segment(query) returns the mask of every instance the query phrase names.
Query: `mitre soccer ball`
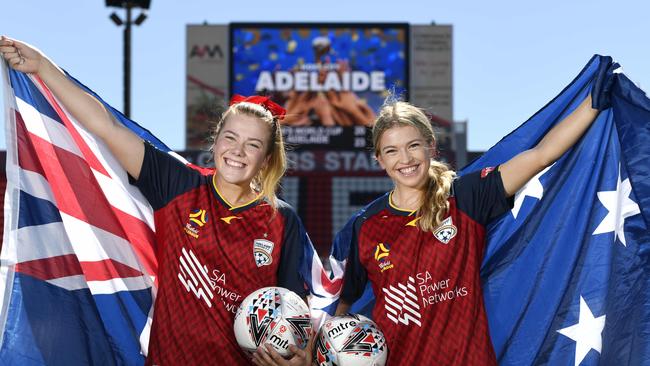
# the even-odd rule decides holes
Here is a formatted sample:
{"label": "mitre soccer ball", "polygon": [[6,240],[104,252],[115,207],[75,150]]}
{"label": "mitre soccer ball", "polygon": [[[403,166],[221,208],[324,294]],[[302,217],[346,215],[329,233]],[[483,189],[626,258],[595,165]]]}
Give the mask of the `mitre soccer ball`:
{"label": "mitre soccer ball", "polygon": [[387,361],[388,351],[384,335],[373,321],[362,315],[348,315],[330,318],[322,327],[317,337],[314,353],[314,363],[320,366],[383,366]]}
{"label": "mitre soccer ball", "polygon": [[312,333],[312,328],[309,309],[306,303],[295,293],[287,289],[279,287],[266,287],[255,291],[246,297],[241,303],[235,316],[234,327],[234,332],[238,343],[243,350],[252,353],[260,346],[268,343],[279,353],[284,356],[289,356],[288,346],[294,345],[304,350]]}

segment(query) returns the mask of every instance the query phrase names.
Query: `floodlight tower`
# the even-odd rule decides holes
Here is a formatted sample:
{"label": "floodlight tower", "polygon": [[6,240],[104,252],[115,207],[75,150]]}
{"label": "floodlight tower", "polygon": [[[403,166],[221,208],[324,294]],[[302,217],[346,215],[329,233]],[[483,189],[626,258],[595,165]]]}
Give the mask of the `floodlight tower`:
{"label": "floodlight tower", "polygon": [[[146,12],[150,6],[151,0],[106,0],[105,2],[107,7],[113,7],[124,8],[126,12],[126,16],[124,20],[114,12],[108,17],[118,26],[124,25],[124,99],[123,112],[125,116],[130,117],[130,101],[131,67],[131,28],[133,24],[138,25],[142,24],[147,17]],[[141,9],[140,13],[135,20],[132,20],[132,11],[135,7]]]}

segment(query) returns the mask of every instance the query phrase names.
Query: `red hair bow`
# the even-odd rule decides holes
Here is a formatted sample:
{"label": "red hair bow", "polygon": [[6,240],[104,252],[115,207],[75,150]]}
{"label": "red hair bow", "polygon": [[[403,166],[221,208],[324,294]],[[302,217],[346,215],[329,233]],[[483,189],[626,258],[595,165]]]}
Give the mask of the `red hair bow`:
{"label": "red hair bow", "polygon": [[255,96],[257,95],[247,97],[237,94],[236,94],[231,97],[230,104],[231,106],[242,102],[246,102],[255,104],[263,106],[266,109],[271,112],[272,116],[281,119],[286,115],[286,110],[281,106],[271,100],[267,97],[259,96]]}

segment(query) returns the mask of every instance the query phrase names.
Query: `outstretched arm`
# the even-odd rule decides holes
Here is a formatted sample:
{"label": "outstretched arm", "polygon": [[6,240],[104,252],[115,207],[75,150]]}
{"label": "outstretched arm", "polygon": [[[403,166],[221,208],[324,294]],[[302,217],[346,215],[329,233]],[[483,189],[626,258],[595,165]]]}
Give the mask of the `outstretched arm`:
{"label": "outstretched arm", "polygon": [[126,171],[137,180],[139,176],[144,154],[144,148],[143,141],[135,134],[114,119],[101,102],[71,81],[65,74],[37,49],[25,43],[2,36],[0,40],[0,51],[11,67],[20,72],[37,74],[74,117],[80,123],[89,131],[99,137],[104,141]]}
{"label": "outstretched arm", "polygon": [[561,157],[568,149],[576,143],[589,127],[599,113],[596,109],[592,108],[592,99],[589,95],[575,110],[549,131],[539,143],[533,148],[517,155],[499,167],[505,191],[508,197],[513,195],[538,173]]}

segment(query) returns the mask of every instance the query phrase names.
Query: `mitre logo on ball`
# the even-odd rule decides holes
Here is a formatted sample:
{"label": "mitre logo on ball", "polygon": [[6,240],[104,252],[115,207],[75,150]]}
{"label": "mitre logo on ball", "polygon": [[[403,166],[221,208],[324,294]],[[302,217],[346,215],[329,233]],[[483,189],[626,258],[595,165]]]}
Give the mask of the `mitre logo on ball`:
{"label": "mitre logo on ball", "polygon": [[287,289],[279,287],[267,287],[255,291],[246,297],[242,302],[235,316],[234,327],[234,332],[238,343],[243,350],[252,353],[261,345],[269,344],[280,354],[284,356],[290,356],[288,349],[290,345],[294,345],[301,349],[305,348],[312,333],[312,328],[309,308],[305,302],[295,293]]}
{"label": "mitre logo on ball", "polygon": [[373,321],[361,315],[351,314],[335,317],[326,322],[320,330],[316,340],[314,359],[314,363],[319,366],[383,366],[386,362],[388,351],[384,335]]}

